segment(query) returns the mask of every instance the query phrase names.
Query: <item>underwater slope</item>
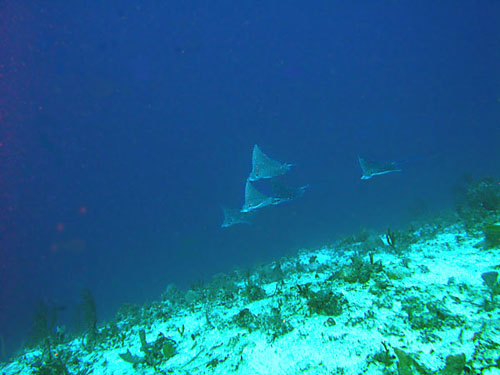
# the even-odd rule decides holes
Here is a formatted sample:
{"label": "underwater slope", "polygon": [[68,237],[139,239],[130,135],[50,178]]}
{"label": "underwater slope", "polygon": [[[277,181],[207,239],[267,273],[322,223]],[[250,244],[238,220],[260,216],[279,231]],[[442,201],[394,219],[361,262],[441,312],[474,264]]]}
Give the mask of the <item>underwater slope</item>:
{"label": "underwater slope", "polygon": [[303,250],[297,256],[283,259],[278,263],[265,265],[244,276],[236,271],[229,275],[217,275],[209,285],[183,293],[170,285],[160,301],[147,306],[123,308],[114,320],[99,329],[95,338],[81,337],[60,345],[54,344],[26,352],[15,361],[0,368],[1,374],[137,374],[247,374],[460,374],[474,369],[472,373],[499,373],[500,313],[494,283],[488,286],[483,279],[498,263],[499,249],[482,245],[482,232],[472,237],[461,225],[437,222],[409,231],[367,236],[360,241],[355,237],[321,249]]}

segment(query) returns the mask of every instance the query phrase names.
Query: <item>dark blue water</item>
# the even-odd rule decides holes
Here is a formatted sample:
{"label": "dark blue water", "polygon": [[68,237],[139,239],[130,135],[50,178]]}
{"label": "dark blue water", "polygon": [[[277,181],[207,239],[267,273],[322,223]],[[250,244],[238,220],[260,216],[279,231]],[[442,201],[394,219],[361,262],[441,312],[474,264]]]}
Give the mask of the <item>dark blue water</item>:
{"label": "dark blue water", "polygon": [[[215,273],[275,259],[304,247],[323,245],[362,226],[378,230],[405,225],[419,214],[439,212],[452,204],[451,187],[464,175],[500,175],[500,29],[498,25],[500,2],[408,1],[362,2],[235,1],[52,2],[0,1],[0,159],[0,329],[10,353],[18,349],[27,338],[35,305],[40,298],[65,308],[58,318],[71,330],[71,313],[81,300],[81,289],[88,288],[95,294],[100,320],[111,318],[123,302],[141,303],[157,298],[170,282],[186,287]],[[272,158],[296,164],[287,178],[290,185],[312,185],[302,200],[263,210],[253,226],[236,226],[221,231],[222,205],[239,208],[243,203],[243,188],[250,169],[251,149],[256,142]],[[403,171],[361,182],[358,155],[380,160],[408,160]]]}

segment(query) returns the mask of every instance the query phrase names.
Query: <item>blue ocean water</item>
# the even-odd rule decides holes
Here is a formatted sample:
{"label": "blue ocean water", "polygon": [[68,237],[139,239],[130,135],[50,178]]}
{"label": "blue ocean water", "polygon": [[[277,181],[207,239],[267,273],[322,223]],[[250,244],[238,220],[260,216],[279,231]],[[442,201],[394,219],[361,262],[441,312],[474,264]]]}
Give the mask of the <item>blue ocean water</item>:
{"label": "blue ocean water", "polygon": [[[10,353],[18,349],[26,340],[34,311],[40,299],[58,305],[60,323],[71,327],[73,312],[85,287],[94,293],[100,319],[110,318],[124,302],[141,303],[158,297],[170,282],[186,287],[213,274],[274,259],[305,247],[318,246],[364,226],[380,230],[406,224],[417,216],[441,211],[453,205],[452,187],[465,175],[498,177],[500,161],[500,67],[499,2],[417,2],[395,1],[373,2],[320,1],[230,2],[163,1],[79,2],[53,1],[47,4],[6,0],[0,3],[2,50],[0,57],[0,267],[0,332]],[[254,224],[221,229],[222,206],[241,207],[254,144],[258,144],[270,157],[295,164],[286,180],[294,186],[311,184],[304,198],[261,212]],[[358,155],[380,160],[405,160],[403,171],[362,181]]]}

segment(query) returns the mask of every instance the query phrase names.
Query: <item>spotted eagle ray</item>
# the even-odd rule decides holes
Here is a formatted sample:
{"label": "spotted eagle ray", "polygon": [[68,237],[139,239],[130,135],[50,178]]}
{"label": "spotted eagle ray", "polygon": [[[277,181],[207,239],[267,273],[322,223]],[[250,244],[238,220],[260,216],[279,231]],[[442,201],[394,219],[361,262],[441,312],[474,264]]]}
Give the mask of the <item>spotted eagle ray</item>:
{"label": "spotted eagle ray", "polygon": [[254,212],[242,212],[238,209],[229,208],[225,207],[222,207],[224,214],[224,218],[220,228],[227,228],[239,224],[252,224],[251,220],[254,215]]}
{"label": "spotted eagle ray", "polygon": [[287,173],[293,164],[283,163],[270,158],[262,152],[260,148],[255,144],[253,149],[252,158],[252,170],[248,178],[249,181],[256,181],[262,179],[267,179],[283,175]]}
{"label": "spotted eagle ray", "polygon": [[268,196],[262,193],[255,188],[250,180],[247,180],[245,188],[245,201],[243,206],[239,211],[243,213],[248,212],[271,205],[276,204],[279,200],[276,198]]}
{"label": "spotted eagle ray", "polygon": [[380,162],[366,159],[359,157],[358,158],[362,171],[362,175],[361,179],[369,179],[377,175],[381,175],[394,172],[399,172],[402,170],[396,166],[396,162],[393,161],[389,162]]}

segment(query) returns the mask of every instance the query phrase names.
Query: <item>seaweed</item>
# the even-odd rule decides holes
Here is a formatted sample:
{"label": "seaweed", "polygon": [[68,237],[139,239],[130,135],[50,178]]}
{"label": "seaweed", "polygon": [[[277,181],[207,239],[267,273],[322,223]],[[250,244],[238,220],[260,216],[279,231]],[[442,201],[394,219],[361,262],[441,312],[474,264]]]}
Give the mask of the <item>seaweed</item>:
{"label": "seaweed", "polygon": [[475,179],[467,177],[455,187],[456,210],[461,219],[463,220],[467,230],[470,231],[477,229],[478,225],[481,225],[495,218],[500,208],[500,186],[496,180],[492,178],[487,178]]}
{"label": "seaweed", "polygon": [[61,308],[52,302],[47,303],[41,299],[40,299],[34,312],[31,331],[29,335],[28,344],[29,347],[33,347],[45,342],[45,340],[54,336],[58,313]]}
{"label": "seaweed", "polygon": [[43,352],[40,357],[35,357],[33,361],[30,365],[33,371],[33,374],[40,375],[66,375],[70,374],[67,368],[66,363],[71,355],[71,353],[67,353],[59,351],[53,351],[53,350],[50,338],[47,337],[44,342]]}
{"label": "seaweed", "polygon": [[491,307],[494,307],[495,303],[494,298],[495,296],[500,295],[500,284],[498,281],[498,272],[494,271],[489,271],[491,272],[486,272],[481,275],[482,278],[488,289],[490,295],[491,303]]}
{"label": "seaweed", "polygon": [[93,296],[89,289],[84,289],[82,292],[82,303],[80,306],[81,318],[83,323],[84,329],[84,335],[82,341],[84,347],[87,351],[91,352],[96,345],[99,338],[98,336],[97,323],[97,313],[95,301]]}
{"label": "seaweed", "polygon": [[250,282],[247,282],[244,289],[242,293],[244,297],[246,297],[249,302],[252,302],[263,299],[267,297],[265,290],[261,288],[261,287],[254,283],[249,281]]}
{"label": "seaweed", "polygon": [[251,332],[255,330],[258,329],[258,324],[256,316],[253,314],[251,312],[248,308],[245,308],[242,310],[232,318],[233,321],[238,327],[247,329],[250,333]]}
{"label": "seaweed", "polygon": [[493,224],[491,225],[487,225],[484,229],[483,231],[485,239],[485,244],[487,248],[491,248],[498,247],[500,246],[500,224]]}
{"label": "seaweed", "polygon": [[390,354],[389,349],[386,343],[382,342],[381,344],[383,348],[383,350],[381,350],[374,354],[371,358],[372,360],[383,364],[385,368],[390,367],[394,362],[396,358],[395,356]]}
{"label": "seaweed", "polygon": [[128,350],[124,353],[120,353],[118,354],[120,358],[126,362],[130,363],[134,365],[137,365],[144,362],[145,360],[143,357],[137,356],[130,353],[129,349],[126,349]]}
{"label": "seaweed", "polygon": [[461,353],[462,354],[452,355],[448,355],[446,358],[446,363],[445,367],[442,372],[443,375],[458,375],[463,374],[463,373],[466,368],[466,359],[465,354]]}
{"label": "seaweed", "polygon": [[445,308],[440,301],[432,301],[425,303],[417,297],[406,297],[402,302],[402,310],[408,314],[408,322],[412,328],[422,330],[423,339],[429,342],[439,339],[427,330],[443,329],[445,327],[449,327],[453,328],[463,324],[463,319],[457,316],[452,315],[450,311]]}
{"label": "seaweed", "polygon": [[270,341],[274,341],[277,338],[293,330],[293,328],[287,320],[283,317],[279,308],[273,307],[270,312],[257,316],[250,312],[248,308],[242,310],[231,319],[238,327],[246,329],[250,332],[260,329],[264,331]]}
{"label": "seaweed", "polygon": [[421,374],[426,375],[432,373],[430,370],[426,368],[413,358],[413,356],[398,348],[394,348],[395,353],[398,359],[397,367],[399,375],[410,375]]}
{"label": "seaweed", "polygon": [[142,329],[139,332],[139,336],[141,344],[141,350],[144,354],[144,356],[133,355],[128,349],[125,353],[119,353],[120,358],[125,361],[132,364],[134,368],[142,364],[150,366],[157,369],[160,364],[177,354],[176,350],[177,344],[175,340],[165,337],[161,332],[157,337],[155,341],[151,343],[147,343],[145,331],[146,330]]}
{"label": "seaweed", "polygon": [[340,279],[345,281],[349,283],[355,283],[357,282],[362,284],[366,283],[370,280],[373,273],[383,272],[383,267],[380,261],[374,262],[373,254],[370,252],[370,261],[368,262],[364,261],[362,257],[358,254],[353,255],[351,258],[351,264],[342,267],[331,276],[328,280]]}
{"label": "seaweed", "polygon": [[311,292],[308,296],[307,304],[311,312],[320,315],[333,316],[337,316],[341,315],[343,311],[343,307],[347,304],[346,298],[341,294],[336,294],[329,290],[324,289],[315,293]]}
{"label": "seaweed", "polygon": [[215,369],[219,364],[224,362],[225,361],[229,358],[229,355],[226,355],[226,356],[218,358],[219,357],[216,357],[210,360],[205,366],[206,368]]}
{"label": "seaweed", "polygon": [[270,312],[262,317],[262,325],[266,332],[268,337],[271,342],[277,338],[293,330],[293,328],[287,320],[282,316],[279,308],[273,307]]}

